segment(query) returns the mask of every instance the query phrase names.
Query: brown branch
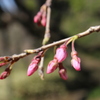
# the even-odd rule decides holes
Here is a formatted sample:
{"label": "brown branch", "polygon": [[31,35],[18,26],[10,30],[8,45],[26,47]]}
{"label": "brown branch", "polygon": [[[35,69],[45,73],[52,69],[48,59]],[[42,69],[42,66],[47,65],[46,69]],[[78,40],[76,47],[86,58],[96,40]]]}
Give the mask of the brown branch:
{"label": "brown branch", "polygon": [[[34,49],[24,50],[24,53],[16,54],[15,54],[11,56],[5,56],[6,59],[4,61],[6,62],[15,61],[15,62],[22,58],[23,58],[31,54],[40,52],[41,51],[47,50],[47,49],[52,47],[55,46],[62,44],[75,36],[75,35],[61,40],[60,40],[47,45],[42,46],[36,49]],[[98,26],[90,27],[89,29],[83,32],[76,34],[78,37],[79,38],[89,35],[94,32],[99,32],[100,30],[100,25]],[[3,58],[2,56],[1,58]]]}
{"label": "brown branch", "polygon": [[[50,44],[42,46],[42,47],[32,50],[33,49],[29,50],[25,50],[25,52],[30,53],[35,53],[39,52],[43,50],[45,50],[49,48],[63,43],[75,36],[75,35],[61,40],[59,41],[54,42]],[[99,32],[100,30],[100,25],[98,26],[90,27],[89,29],[83,32],[76,34],[78,37],[79,38],[86,36],[94,32]]]}

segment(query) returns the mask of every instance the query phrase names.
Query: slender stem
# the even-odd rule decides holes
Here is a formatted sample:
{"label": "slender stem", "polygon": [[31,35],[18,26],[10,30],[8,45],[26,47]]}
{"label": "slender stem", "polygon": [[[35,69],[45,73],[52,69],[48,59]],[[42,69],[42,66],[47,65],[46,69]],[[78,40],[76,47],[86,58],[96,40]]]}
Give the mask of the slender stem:
{"label": "slender stem", "polygon": [[73,40],[72,43],[72,51],[75,51],[75,45],[74,47],[75,40]]}
{"label": "slender stem", "polygon": [[47,19],[45,31],[44,38],[42,44],[44,45],[49,41],[50,37],[50,20],[51,12],[51,8],[49,7],[47,7]]}
{"label": "slender stem", "polygon": [[[51,4],[52,3],[48,2],[50,5],[48,6],[47,7],[47,14],[46,25],[44,37],[42,44],[44,45],[49,41],[50,37],[50,22],[51,10],[50,6]],[[47,1],[48,1],[49,0],[47,0]],[[47,5],[47,4],[46,3],[46,5]]]}
{"label": "slender stem", "polygon": [[51,8],[50,8],[52,0],[47,0],[45,4],[46,4],[47,8],[47,20],[46,27],[46,31],[44,32],[49,33],[50,31],[50,20],[51,12]]}
{"label": "slender stem", "polygon": [[79,39],[80,38],[90,34],[94,32],[99,32],[100,30],[100,25],[96,26],[91,27],[87,30],[78,34]]}
{"label": "slender stem", "polygon": [[49,33],[50,33],[50,21],[51,9],[49,6],[47,9],[47,18],[46,31],[44,32]]}
{"label": "slender stem", "polygon": [[[31,52],[29,53],[34,53],[38,52],[42,50],[48,49],[49,48],[63,43],[75,36],[76,35],[69,37],[61,40],[59,41],[54,42],[50,44],[42,46],[42,47],[32,50],[33,49],[29,50]],[[100,30],[100,25],[98,26],[90,27],[89,29],[81,33],[76,34],[78,37],[79,38],[86,36],[94,32],[99,32]],[[26,53],[28,50],[25,50]]]}
{"label": "slender stem", "polygon": [[[55,46],[62,44],[68,40],[74,37],[76,35],[69,37],[61,40],[59,41],[54,42],[50,44],[42,46],[36,49],[34,49],[24,50],[24,53],[22,53],[14,55],[8,57],[8,55],[6,61],[13,61],[11,60],[15,61],[20,60],[18,59],[23,58],[31,54],[40,52],[41,51],[47,50],[47,49],[52,47]],[[100,30],[100,25],[98,26],[90,27],[89,29],[81,33],[77,34],[76,34],[78,37],[79,38],[89,35],[94,32],[99,32]],[[5,55],[5,57],[6,57],[6,56]]]}
{"label": "slender stem", "polygon": [[42,57],[40,63],[38,71],[38,73],[41,79],[44,80],[44,67],[43,69],[44,65],[44,57]]}

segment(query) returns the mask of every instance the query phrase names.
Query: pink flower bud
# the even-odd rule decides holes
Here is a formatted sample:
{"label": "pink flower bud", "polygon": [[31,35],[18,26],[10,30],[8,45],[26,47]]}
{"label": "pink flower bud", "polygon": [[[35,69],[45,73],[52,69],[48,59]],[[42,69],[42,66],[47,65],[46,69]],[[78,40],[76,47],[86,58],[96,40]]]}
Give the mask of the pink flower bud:
{"label": "pink flower bud", "polygon": [[75,70],[80,71],[81,69],[80,65],[81,61],[79,57],[77,56],[77,52],[76,51],[72,51],[71,55],[72,57],[71,64]]}
{"label": "pink flower bud", "polygon": [[33,74],[38,68],[38,65],[41,59],[42,58],[38,58],[34,57],[28,68],[27,75],[29,76]]}
{"label": "pink flower bud", "polygon": [[6,71],[5,71],[0,75],[0,79],[5,79],[8,75],[9,73]]}
{"label": "pink flower bud", "polygon": [[3,65],[7,65],[7,63],[6,62],[2,62],[4,63],[0,63],[0,67],[5,66]]}
{"label": "pink flower bud", "polygon": [[53,72],[53,71],[57,69],[58,65],[57,59],[53,59],[53,60],[49,62],[47,69],[47,72],[48,74]]}
{"label": "pink flower bud", "polygon": [[36,15],[33,19],[35,23],[38,23],[40,20],[40,18]]}
{"label": "pink flower bud", "polygon": [[57,62],[60,63],[65,60],[68,55],[66,49],[67,48],[65,44],[61,45],[58,49],[57,47],[56,53],[54,57],[55,58],[59,61]]}
{"label": "pink flower bud", "polygon": [[59,73],[60,77],[64,80],[67,80],[68,78],[67,73],[66,75],[66,70],[63,66],[62,63],[59,63]]}
{"label": "pink flower bud", "polygon": [[42,18],[41,23],[41,25],[45,27],[46,25],[46,18]]}
{"label": "pink flower bud", "polygon": [[4,79],[10,75],[11,70],[12,69],[6,68],[4,72],[0,74],[0,79]]}
{"label": "pink flower bud", "polygon": [[42,17],[42,12],[38,12],[36,16],[33,18],[35,19],[33,19],[35,23],[39,23]]}

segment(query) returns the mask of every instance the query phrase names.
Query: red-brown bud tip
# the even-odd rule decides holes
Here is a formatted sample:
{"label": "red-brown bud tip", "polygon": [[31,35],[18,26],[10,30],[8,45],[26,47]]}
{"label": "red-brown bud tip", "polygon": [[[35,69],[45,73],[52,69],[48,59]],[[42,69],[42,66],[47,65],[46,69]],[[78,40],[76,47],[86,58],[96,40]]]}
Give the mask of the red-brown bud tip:
{"label": "red-brown bud tip", "polygon": [[2,74],[1,72],[0,79],[4,79],[8,76],[9,76],[10,73],[8,71],[4,71]]}

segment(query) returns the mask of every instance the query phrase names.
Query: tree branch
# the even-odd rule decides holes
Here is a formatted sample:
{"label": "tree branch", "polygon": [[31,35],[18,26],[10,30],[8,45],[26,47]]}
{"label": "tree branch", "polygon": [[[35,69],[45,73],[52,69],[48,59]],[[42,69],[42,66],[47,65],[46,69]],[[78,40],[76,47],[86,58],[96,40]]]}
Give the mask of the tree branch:
{"label": "tree branch", "polygon": [[[32,49],[24,50],[24,52],[19,54],[15,54],[11,56],[5,56],[0,58],[6,58],[1,61],[8,62],[15,61],[15,62],[22,58],[23,58],[31,54],[40,52],[41,51],[47,50],[47,49],[52,47],[55,46],[62,44],[75,36],[76,35],[69,37],[55,42],[42,46],[36,49]],[[99,32],[100,30],[100,25],[96,26],[91,27],[85,31],[80,33],[76,34],[78,37],[79,38],[89,35],[94,32]]]}

